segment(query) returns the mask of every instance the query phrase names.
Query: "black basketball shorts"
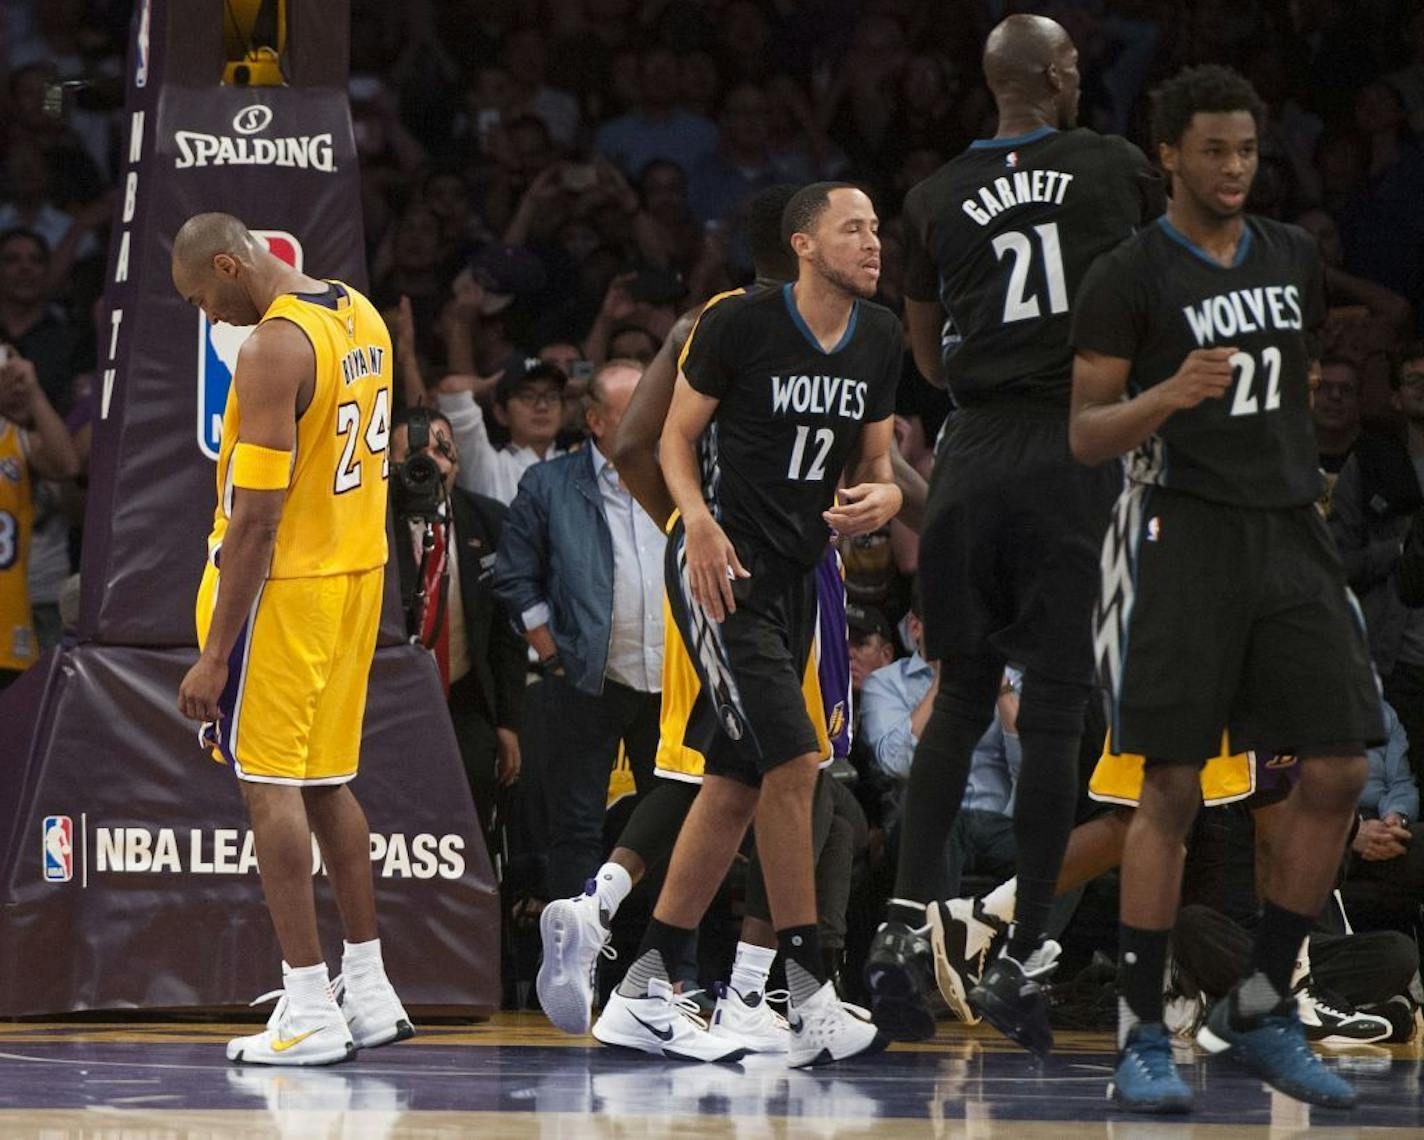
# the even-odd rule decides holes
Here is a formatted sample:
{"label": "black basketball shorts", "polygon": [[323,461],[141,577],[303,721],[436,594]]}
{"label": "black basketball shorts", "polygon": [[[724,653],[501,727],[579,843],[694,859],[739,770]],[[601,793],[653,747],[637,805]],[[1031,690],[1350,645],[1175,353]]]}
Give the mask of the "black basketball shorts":
{"label": "black basketball shorts", "polygon": [[1095,641],[1102,681],[1112,697],[1110,732],[1113,751],[1142,754],[1152,761],[1199,763],[1218,752],[1224,727],[1234,751],[1306,754],[1382,742],[1385,731],[1360,610],[1347,587],[1342,563],[1324,520],[1312,505],[1271,510],[1227,505],[1136,483],[1122,493],[1103,544],[1101,590],[1095,616]]}
{"label": "black basketball shorts", "polygon": [[729,777],[757,787],[764,773],[801,755],[821,753],[820,741],[806,708],[802,679],[816,634],[818,620],[815,572],[776,554],[737,543],[738,556],[752,576],[732,582],[736,610],[717,624],[692,599],[684,555],[685,532],[680,519],[669,536],[665,569],[670,608],[703,687],[689,717],[683,743],[704,753],[706,774]]}
{"label": "black basketball shorts", "polygon": [[926,647],[931,659],[994,656],[1055,680],[1088,685],[1093,677],[1091,609],[1098,590],[1100,544],[1123,478],[1116,462],[1089,469],[1075,461],[1068,447],[1066,409],[1015,406],[964,409],[954,414],[933,471],[919,558]]}

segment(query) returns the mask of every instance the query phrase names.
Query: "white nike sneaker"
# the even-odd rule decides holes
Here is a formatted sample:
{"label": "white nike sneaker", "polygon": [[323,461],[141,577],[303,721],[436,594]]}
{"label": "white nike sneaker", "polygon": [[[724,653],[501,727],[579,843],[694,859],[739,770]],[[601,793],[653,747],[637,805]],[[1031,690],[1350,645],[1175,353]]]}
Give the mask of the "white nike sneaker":
{"label": "white nike sneaker", "polygon": [[536,988],[541,1006],[553,1025],[567,1033],[584,1034],[589,1032],[596,987],[597,964],[600,954],[613,960],[617,954],[608,943],[612,934],[603,919],[594,889],[595,881],[590,879],[586,893],[578,898],[553,900],[546,905],[539,919],[543,954],[536,980]]}
{"label": "white nike sneaker", "polygon": [[338,975],[332,982],[333,993],[349,1026],[352,1038],[358,1049],[373,1048],[414,1037],[415,1031],[408,1015],[383,969],[368,969]]}
{"label": "white nike sneaker", "polygon": [[839,998],[830,982],[826,982],[809,1001],[802,1005],[792,1007],[789,1014],[790,1042],[788,1053],[788,1065],[793,1068],[828,1064],[864,1054],[881,1051],[888,1044],[889,1038],[879,1032],[871,1021],[852,1012]]}
{"label": "white nike sneaker", "polygon": [[713,1062],[738,1062],[747,1052],[745,1047],[708,1032],[706,1023],[692,1011],[698,1007],[688,996],[675,994],[667,980],[654,979],[649,982],[649,995],[643,998],[628,998],[614,991],[592,1030],[593,1036],[603,1044],[631,1049],[674,1060]]}
{"label": "white nike sneaker", "polygon": [[787,1019],[770,1007],[770,1000],[785,1001],[789,995],[784,990],[743,995],[729,984],[719,984],[717,988],[719,996],[711,1021],[710,1031],[713,1035],[743,1045],[749,1053],[786,1053],[789,1045],[789,1027]]}
{"label": "white nike sneaker", "polygon": [[313,1010],[293,1011],[289,994],[283,988],[261,996],[250,1004],[254,1006],[277,997],[277,1004],[263,1032],[230,1040],[225,1048],[228,1061],[247,1064],[302,1066],[331,1064],[351,1059],[356,1050],[347,1022],[335,1000],[331,998]]}

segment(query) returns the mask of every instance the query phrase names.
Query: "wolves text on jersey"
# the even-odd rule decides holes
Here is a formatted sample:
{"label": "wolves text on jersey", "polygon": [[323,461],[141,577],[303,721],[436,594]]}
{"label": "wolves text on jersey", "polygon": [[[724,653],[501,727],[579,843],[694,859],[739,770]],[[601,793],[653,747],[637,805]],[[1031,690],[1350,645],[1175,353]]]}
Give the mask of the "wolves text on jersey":
{"label": "wolves text on jersey", "polygon": [[771,402],[773,415],[790,412],[837,416],[859,422],[865,413],[867,382],[822,375],[772,375],[771,379]]}
{"label": "wolves text on jersey", "polygon": [[1303,325],[1299,288],[1295,285],[1283,285],[1234,290],[1184,307],[1183,311],[1198,345],[1204,347],[1211,343],[1226,342],[1237,336],[1271,329],[1301,330]]}

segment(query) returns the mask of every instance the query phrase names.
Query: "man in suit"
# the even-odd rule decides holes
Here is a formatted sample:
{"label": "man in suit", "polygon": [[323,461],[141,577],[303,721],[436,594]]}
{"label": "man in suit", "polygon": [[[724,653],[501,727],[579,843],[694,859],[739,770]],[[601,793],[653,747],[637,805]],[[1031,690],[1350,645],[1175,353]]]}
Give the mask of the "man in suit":
{"label": "man in suit", "polygon": [[643,370],[639,362],[616,359],[605,364],[590,381],[585,415],[592,441],[579,451],[531,466],[523,475],[499,544],[495,589],[538,657],[544,677],[542,699],[549,701],[549,769],[545,776],[549,832],[545,898],[563,898],[583,894],[588,871],[602,862],[604,817],[609,775],[622,741],[640,794],[649,790],[658,738],[663,640],[663,565],[666,541],[662,530],[633,499],[610,460],[618,426]]}
{"label": "man in suit", "polygon": [[[396,425],[391,442],[393,464],[403,464],[409,456],[412,420],[424,418],[428,425],[423,452],[435,462],[444,484],[444,502],[431,526],[431,547],[425,551],[425,521],[401,517],[401,495],[395,495],[397,513],[395,549],[403,602],[414,635],[435,654],[446,691],[458,745],[482,825],[489,831],[497,787],[508,787],[519,778],[521,759],[518,732],[526,670],[526,648],[493,593],[494,561],[507,509],[497,501],[458,487],[459,457],[448,420],[436,409],[415,409]],[[418,586],[425,584],[424,598],[417,600]]]}

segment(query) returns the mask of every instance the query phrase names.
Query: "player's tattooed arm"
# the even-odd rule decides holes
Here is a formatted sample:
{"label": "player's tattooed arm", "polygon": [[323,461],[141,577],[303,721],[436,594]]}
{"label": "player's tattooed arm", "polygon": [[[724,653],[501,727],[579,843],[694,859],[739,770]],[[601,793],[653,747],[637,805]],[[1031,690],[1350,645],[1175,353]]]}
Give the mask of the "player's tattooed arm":
{"label": "player's tattooed arm", "polygon": [[612,459],[621,481],[653,520],[665,528],[676,506],[658,462],[657,444],[672,401],[682,349],[701,311],[700,307],[683,314],[673,326],[660,350],[643,374],[620,424]]}
{"label": "player's tattooed arm", "polygon": [[1173,376],[1129,399],[1125,397],[1132,361],[1080,349],[1075,357],[1069,427],[1070,447],[1079,461],[1092,467],[1133,450],[1156,432],[1172,413],[1224,395],[1232,380],[1231,356],[1237,351],[1232,347],[1193,350]]}
{"label": "player's tattooed arm", "polygon": [[891,457],[894,423],[893,416],[866,425],[861,432],[858,457],[847,467],[845,477],[846,486],[837,493],[837,503],[823,515],[826,524],[840,535],[849,537],[872,533],[887,523],[899,513],[902,503],[902,493],[896,483]]}
{"label": "player's tattooed arm", "polygon": [[[179,687],[179,711],[198,722],[219,719],[218,701],[227,679],[227,660],[269,570],[287,489],[261,490],[235,486],[230,517],[221,550],[221,581],[204,650]],[[261,324],[240,349],[233,380],[241,413],[240,442],[280,452],[291,452],[295,449],[297,416],[310,400],[315,378],[315,355],[304,333],[290,322],[278,320]]]}
{"label": "player's tattooed arm", "polygon": [[660,464],[669,492],[684,521],[687,570],[693,599],[718,623],[735,610],[731,578],[749,577],[728,537],[713,517],[703,497],[696,447],[720,401],[695,390],[684,375],[679,374],[661,437]]}
{"label": "player's tattooed arm", "polygon": [[905,318],[909,344],[917,369],[927,382],[938,388],[945,388],[947,383],[942,356],[942,338],[946,315],[943,306],[937,301],[918,301],[906,297],[905,302]]}

